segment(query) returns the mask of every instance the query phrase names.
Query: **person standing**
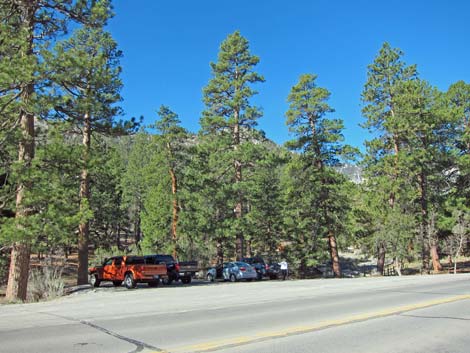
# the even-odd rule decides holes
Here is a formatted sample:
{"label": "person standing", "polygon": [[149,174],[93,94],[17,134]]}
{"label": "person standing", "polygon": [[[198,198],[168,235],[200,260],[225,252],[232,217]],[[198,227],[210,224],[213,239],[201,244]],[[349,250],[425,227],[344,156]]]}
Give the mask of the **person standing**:
{"label": "person standing", "polygon": [[284,281],[287,278],[288,274],[288,265],[285,259],[281,262],[280,261],[280,266],[282,278]]}

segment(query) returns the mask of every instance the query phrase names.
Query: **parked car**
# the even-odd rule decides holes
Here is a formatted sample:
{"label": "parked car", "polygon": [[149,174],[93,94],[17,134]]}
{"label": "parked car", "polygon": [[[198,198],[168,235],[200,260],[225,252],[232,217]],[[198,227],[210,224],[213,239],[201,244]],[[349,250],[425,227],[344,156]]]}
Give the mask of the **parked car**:
{"label": "parked car", "polygon": [[174,259],[172,255],[158,254],[154,254],[152,255],[146,255],[145,258],[146,262],[150,264],[166,264],[168,277],[164,282],[170,284],[174,281],[182,280],[180,281],[185,284],[189,284],[198,271],[198,261],[185,261],[179,262]]}
{"label": "parked car", "polygon": [[277,279],[281,277],[281,268],[279,263],[275,262],[272,262],[266,265],[266,273],[268,277],[272,280],[273,280]]}
{"label": "parked car", "polygon": [[117,256],[105,260],[102,265],[89,268],[89,277],[90,283],[93,287],[97,287],[104,281],[108,281],[112,282],[114,286],[120,286],[123,282],[128,289],[136,287],[137,283],[142,282],[147,283],[151,286],[156,286],[163,279],[167,277],[167,267],[163,264],[146,264],[144,257],[138,256]]}
{"label": "parked car", "polygon": [[264,261],[261,257],[252,257],[250,258],[243,258],[242,261],[247,263],[254,267],[256,269],[257,275],[257,279],[260,280],[265,276],[267,275],[266,270],[266,265]]}
{"label": "parked car", "polygon": [[228,263],[222,263],[224,264],[219,264],[215,266],[210,268],[207,270],[206,279],[211,282],[213,282],[217,279],[223,279],[223,270],[227,264]]}
{"label": "parked car", "polygon": [[257,278],[257,273],[254,267],[247,263],[243,262],[228,262],[221,265],[210,268],[207,273],[206,277],[209,281],[213,281],[218,278],[222,278],[224,280],[234,282],[241,280],[245,280],[250,281]]}

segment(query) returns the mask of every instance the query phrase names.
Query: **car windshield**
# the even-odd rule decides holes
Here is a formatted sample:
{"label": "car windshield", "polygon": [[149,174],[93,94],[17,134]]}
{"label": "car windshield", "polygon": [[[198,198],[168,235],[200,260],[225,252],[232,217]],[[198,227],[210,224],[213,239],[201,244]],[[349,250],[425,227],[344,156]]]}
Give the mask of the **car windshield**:
{"label": "car windshield", "polygon": [[242,262],[235,262],[235,265],[239,267],[251,267],[248,263]]}

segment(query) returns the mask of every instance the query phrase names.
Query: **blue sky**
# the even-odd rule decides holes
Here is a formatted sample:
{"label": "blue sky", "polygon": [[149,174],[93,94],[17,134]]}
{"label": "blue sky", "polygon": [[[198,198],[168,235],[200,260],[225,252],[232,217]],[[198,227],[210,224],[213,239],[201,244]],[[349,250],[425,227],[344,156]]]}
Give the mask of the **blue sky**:
{"label": "blue sky", "polygon": [[264,115],[259,121],[259,128],[266,132],[267,137],[278,143],[286,142],[289,137],[284,115],[287,108],[286,97],[302,73],[314,73],[318,75],[317,84],[331,91],[330,105],[337,111],[331,116],[344,119],[346,143],[362,148],[367,132],[358,126],[362,121],[360,95],[367,76],[367,65],[371,63],[384,41],[405,51],[404,60],[409,64],[417,64],[420,76],[443,91],[456,80],[470,81],[470,1],[462,0],[372,1],[282,0],[114,0],[116,16],[110,22],[109,29],[124,53],[122,78],[124,83],[122,106],[128,118],[143,115],[147,124],[153,123],[157,117],[156,112],[162,104],[167,105],[179,115],[184,127],[195,133],[199,128],[199,119],[204,106],[202,102],[202,89],[211,77],[209,62],[216,61],[220,44],[228,34],[238,30],[249,40],[251,52],[261,58],[256,70],[265,77],[266,82],[255,86],[259,93],[251,102],[263,108]]}

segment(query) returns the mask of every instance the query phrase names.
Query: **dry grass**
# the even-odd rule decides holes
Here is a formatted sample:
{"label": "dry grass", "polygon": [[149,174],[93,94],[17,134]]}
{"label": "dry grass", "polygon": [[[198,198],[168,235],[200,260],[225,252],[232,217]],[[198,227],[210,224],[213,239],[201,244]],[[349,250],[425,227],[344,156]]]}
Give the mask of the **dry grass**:
{"label": "dry grass", "polygon": [[28,302],[37,302],[37,301],[54,299],[63,295],[65,285],[62,278],[63,266],[54,265],[50,263],[47,263],[39,268],[31,269],[29,277],[27,299]]}

